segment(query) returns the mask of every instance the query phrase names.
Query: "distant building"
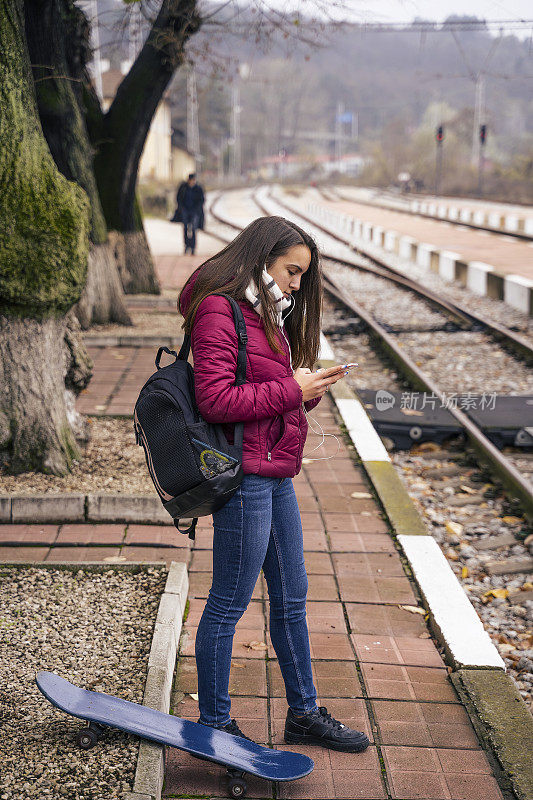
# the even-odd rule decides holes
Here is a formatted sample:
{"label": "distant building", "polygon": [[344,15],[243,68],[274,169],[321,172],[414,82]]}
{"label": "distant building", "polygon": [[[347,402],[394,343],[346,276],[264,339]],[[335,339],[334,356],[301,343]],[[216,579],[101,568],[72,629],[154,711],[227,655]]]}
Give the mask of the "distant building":
{"label": "distant building", "polygon": [[[140,161],[138,176],[140,180],[155,180],[164,183],[169,183],[180,181],[195,169],[194,157],[182,147],[178,146],[178,140],[175,136],[173,144],[173,133],[171,125],[171,109],[164,97],[159,104],[151,124]],[[129,62],[123,62],[121,70],[115,69],[109,69],[102,73],[103,109],[107,110],[112,103],[119,85],[130,66]]]}
{"label": "distant building", "polygon": [[185,138],[182,132],[178,130],[172,130],[171,143],[172,179],[178,183],[187,178],[189,174],[196,171],[196,164],[194,155],[188,151],[185,145]]}

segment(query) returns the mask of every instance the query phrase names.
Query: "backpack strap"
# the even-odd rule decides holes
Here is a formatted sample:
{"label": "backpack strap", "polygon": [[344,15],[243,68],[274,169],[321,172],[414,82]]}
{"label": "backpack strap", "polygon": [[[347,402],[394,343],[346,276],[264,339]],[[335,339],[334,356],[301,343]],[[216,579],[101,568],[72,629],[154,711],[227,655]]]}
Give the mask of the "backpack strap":
{"label": "backpack strap", "polygon": [[191,525],[187,529],[183,530],[179,526],[180,518],[175,518],[173,521],[174,525],[180,533],[187,534],[190,539],[194,541],[195,537],[196,526],[199,518],[193,518]]}
{"label": "backpack strap", "polygon": [[[237,362],[235,380],[235,385],[239,386],[246,382],[246,344],[248,340],[246,325],[242,311],[236,300],[232,297],[222,292],[213,292],[212,294],[225,297],[231,304],[238,343]],[[242,451],[243,442],[244,422],[234,424],[234,445]],[[189,355],[191,340],[190,334],[185,334],[184,339],[177,358],[186,361]]]}

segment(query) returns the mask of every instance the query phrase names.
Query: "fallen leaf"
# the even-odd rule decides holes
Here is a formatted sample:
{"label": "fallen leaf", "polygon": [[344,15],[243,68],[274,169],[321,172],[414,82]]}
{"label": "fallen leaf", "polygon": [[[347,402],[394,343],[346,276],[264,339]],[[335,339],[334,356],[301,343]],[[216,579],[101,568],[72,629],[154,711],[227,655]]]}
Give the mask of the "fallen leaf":
{"label": "fallen leaf", "polygon": [[524,545],[527,546],[533,542],[533,534],[529,534],[524,540]]}
{"label": "fallen leaf", "polygon": [[523,519],[515,516],[503,516],[501,520],[507,524],[521,524],[523,523]]}
{"label": "fallen leaf", "polygon": [[351,493],[350,497],[357,499],[367,499],[365,498],[371,499],[372,497],[371,493],[365,492],[356,492],[358,491]]}
{"label": "fallen leaf", "polygon": [[238,662],[231,661],[231,667],[240,669],[244,669],[246,665],[242,663],[236,663]]}
{"label": "fallen leaf", "polygon": [[509,593],[507,589],[503,588],[495,588],[497,589],[492,589],[484,593],[482,597],[492,598],[490,597],[499,598],[507,598]]}
{"label": "fallen leaf", "polygon": [[259,641],[252,641],[248,643],[244,643],[243,646],[253,650],[266,650],[268,646],[264,643]]}
{"label": "fallen leaf", "polygon": [[477,494],[477,490],[475,490],[470,487],[465,485],[461,485],[460,487],[462,491],[468,494]]}
{"label": "fallen leaf", "polygon": [[465,566],[463,566],[461,572],[461,576],[463,579],[467,577],[468,577],[468,568]]}
{"label": "fallen leaf", "polygon": [[189,696],[197,702],[198,702],[199,698],[197,693],[189,693]]}
{"label": "fallen leaf", "polygon": [[427,632],[421,632],[423,633],[419,634],[418,638],[423,639],[427,639],[431,638],[431,635]]}
{"label": "fallen leaf", "polygon": [[425,609],[410,605],[398,605],[398,607],[411,613],[417,613],[415,614],[425,615]]}

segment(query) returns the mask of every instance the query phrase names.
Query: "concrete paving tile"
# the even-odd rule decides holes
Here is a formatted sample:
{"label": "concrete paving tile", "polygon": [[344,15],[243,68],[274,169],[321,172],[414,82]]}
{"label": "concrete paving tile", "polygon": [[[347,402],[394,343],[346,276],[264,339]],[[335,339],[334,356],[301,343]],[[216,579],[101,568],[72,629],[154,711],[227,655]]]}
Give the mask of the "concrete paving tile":
{"label": "concrete paving tile", "polygon": [[188,537],[181,533],[173,526],[140,525],[136,524],[128,526],[125,539],[125,544],[130,545],[159,545],[170,546],[188,550],[191,541]]}
{"label": "concrete paving tile", "polygon": [[451,796],[448,791],[443,775],[419,771],[411,772],[396,772],[391,775],[392,789],[392,797],[404,800],[418,800],[422,798],[428,798],[431,800],[450,800]]}
{"label": "concrete paving tile", "polygon": [[396,548],[392,539],[387,533],[364,533],[329,531],[328,533],[331,545],[331,552],[396,552]]}
{"label": "concrete paving tile", "polygon": [[338,592],[336,583],[333,575],[315,574],[308,574],[308,591],[307,595],[308,599],[316,601],[319,600],[338,600]]}
{"label": "concrete paving tile", "polygon": [[398,553],[392,551],[385,553],[355,553],[348,556],[345,554],[333,553],[332,558],[335,570],[338,575],[342,574],[353,575],[364,575],[377,579],[381,577],[405,577],[405,572],[399,557]]}
{"label": "concrete paving tile", "polygon": [[452,773],[485,774],[492,775],[492,769],[485,753],[481,750],[470,750],[446,748],[441,749],[437,748],[435,751],[441,765],[442,770],[445,774]]}
{"label": "concrete paving tile", "polygon": [[64,524],[60,528],[55,544],[90,545],[121,545],[124,539],[125,528],[125,524]]}
{"label": "concrete paving tile", "polygon": [[0,546],[0,563],[5,562],[27,563],[34,562],[39,563],[45,560],[49,552],[49,547],[34,547]]}
{"label": "concrete paving tile", "polygon": [[442,659],[432,640],[428,639],[418,639],[411,637],[394,637],[377,635],[351,634],[356,650],[357,657],[363,662],[370,662],[442,667],[443,663]]}
{"label": "concrete paving tile", "polygon": [[347,631],[343,611],[341,603],[337,602],[324,601],[324,602],[307,600],[307,614],[308,628],[309,632],[341,633],[346,635]]}
{"label": "concrete paving tile", "polygon": [[186,558],[182,555],[185,552],[181,549],[162,547],[155,548],[151,547],[123,546],[120,551],[120,556],[126,557],[127,561],[136,563],[157,562],[164,562],[168,567],[172,561],[182,561]]}
{"label": "concrete paving tile", "polygon": [[417,605],[417,601],[407,577],[384,577],[376,579],[367,577],[363,575],[349,575],[343,574],[338,576],[339,589],[342,601],[360,601]]}
{"label": "concrete paving tile", "polygon": [[50,545],[55,541],[59,527],[58,525],[21,524],[2,524],[0,527],[0,545],[5,546],[29,545],[38,546]]}
{"label": "concrete paving tile", "polygon": [[306,570],[308,575],[321,574],[333,574],[333,567],[329,553],[323,552],[311,552],[307,551],[305,554],[305,560]]}
{"label": "concrete paving tile", "polygon": [[[332,797],[339,798],[346,798],[346,800],[354,800],[359,797],[363,800],[380,800],[387,797],[382,784],[379,770],[375,769],[370,770],[356,769],[347,770],[343,769],[335,769],[333,772],[333,780],[335,793]],[[351,754],[355,756],[359,754]]]}
{"label": "concrete paving tile", "polygon": [[314,531],[323,532],[324,530],[324,525],[320,512],[305,512],[305,511],[300,514],[305,538],[305,533]]}
{"label": "concrete paving tile", "polygon": [[81,563],[94,561],[99,562],[105,562],[106,560],[115,558],[121,554],[119,547],[87,547],[83,546],[71,547],[52,547],[45,561],[55,563],[72,561]]}
{"label": "concrete paving tile", "polygon": [[459,748],[480,748],[479,741],[471,724],[439,723],[433,723],[427,725],[431,738],[434,747],[440,747],[453,746]]}
{"label": "concrete paving tile", "polygon": [[309,530],[303,525],[303,535],[304,555],[306,555],[308,551],[317,551],[326,552],[328,549],[328,545],[326,535],[324,531],[314,530]]}
{"label": "concrete paving tile", "polygon": [[385,744],[398,745],[408,745],[429,747],[433,747],[433,741],[430,735],[428,727],[419,721],[415,726],[412,721],[379,721],[379,729],[381,741]]}
{"label": "concrete paving tile", "polygon": [[410,771],[420,772],[441,773],[442,769],[436,750],[429,748],[425,748],[387,745],[382,747],[382,751],[386,767],[389,773]]}
{"label": "concrete paving tile", "polygon": [[369,696],[379,698],[401,700],[399,699],[433,702],[447,701],[456,703],[458,699],[453,687],[450,682],[446,670],[429,669],[425,672],[434,673],[433,681],[423,682],[412,680],[408,671],[411,668],[400,665],[370,663],[361,665],[364,678]]}
{"label": "concrete paving tile", "polygon": [[212,560],[213,562],[212,550],[199,550],[193,549],[191,552],[191,557],[189,565],[189,573],[194,572],[212,572]]}
{"label": "concrete paving tile", "polygon": [[354,661],[355,657],[348,636],[340,633],[333,633],[311,632],[310,637],[311,657],[314,659],[345,659]]}
{"label": "concrete paving tile", "polygon": [[398,605],[389,605],[366,603],[357,603],[345,602],[346,609],[352,633],[367,634],[377,633],[392,636],[412,635],[416,636],[427,631],[426,624],[422,615],[410,612],[398,607]]}
{"label": "concrete paving tile", "polygon": [[494,777],[490,775],[471,774],[457,774],[445,773],[445,780],[450,792],[450,796],[457,800],[503,800],[502,794]]}
{"label": "concrete paving tile", "polygon": [[[296,781],[282,782],[277,782],[277,787],[278,797],[293,800],[322,800],[335,797],[334,790],[333,777],[331,769],[320,770],[315,768],[309,775]],[[313,758],[313,753],[311,753],[311,748],[307,747],[305,753]]]}

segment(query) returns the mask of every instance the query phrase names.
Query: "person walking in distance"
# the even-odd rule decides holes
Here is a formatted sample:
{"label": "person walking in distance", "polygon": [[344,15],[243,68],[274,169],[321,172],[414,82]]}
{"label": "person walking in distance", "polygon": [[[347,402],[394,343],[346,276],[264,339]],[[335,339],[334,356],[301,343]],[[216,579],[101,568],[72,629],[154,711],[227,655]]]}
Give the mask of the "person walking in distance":
{"label": "person walking in distance", "polygon": [[[179,308],[184,317],[183,328],[191,337],[195,379],[195,396],[201,416],[208,421],[221,423],[229,442],[233,442],[234,423],[244,421],[242,483],[230,500],[213,515],[212,583],[196,634],[195,651],[198,678],[199,722],[248,739],[230,715],[229,677],[235,626],[247,608],[261,569],[267,582],[270,611],[270,636],[284,681],[288,706],[284,734],[286,743],[317,744],[337,750],[360,753],[370,744],[364,733],[351,729],[332,717],[324,706],[318,707],[312,673],[306,611],[308,581],[304,561],[302,523],[292,480],[299,473],[308,427],[306,412],[315,407],[329,387],[345,375],[344,364],[312,373],[319,350],[323,290],[319,254],[314,240],[300,227],[281,217],[258,217],[220,252],[206,260],[190,277],[179,295]],[[246,383],[234,386],[238,347],[231,305],[217,290],[233,296],[242,309],[247,328]]]}
{"label": "person walking in distance", "polygon": [[203,188],[196,181],[196,173],[191,173],[188,177],[187,181],[183,181],[179,186],[177,194],[178,216],[181,220],[184,226],[184,237],[185,255],[188,249],[193,256],[195,252],[196,242],[196,230],[199,228],[203,229],[203,206],[205,199]]}

